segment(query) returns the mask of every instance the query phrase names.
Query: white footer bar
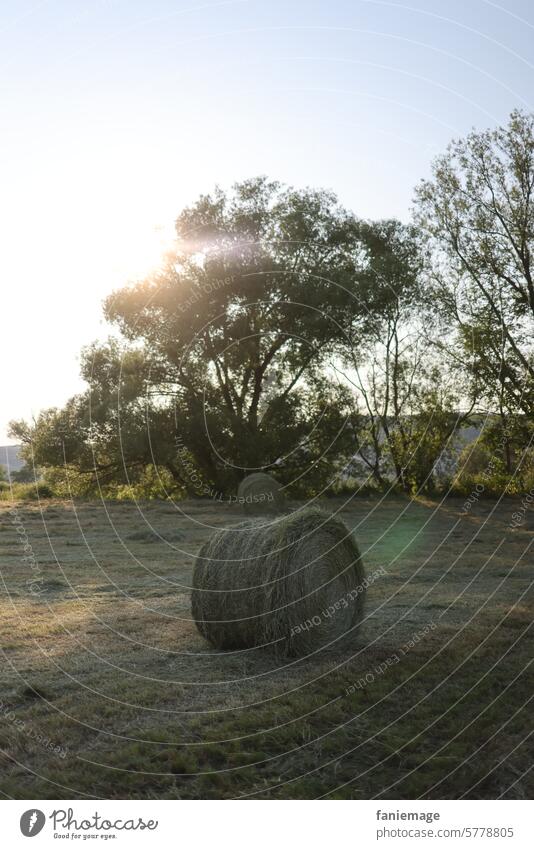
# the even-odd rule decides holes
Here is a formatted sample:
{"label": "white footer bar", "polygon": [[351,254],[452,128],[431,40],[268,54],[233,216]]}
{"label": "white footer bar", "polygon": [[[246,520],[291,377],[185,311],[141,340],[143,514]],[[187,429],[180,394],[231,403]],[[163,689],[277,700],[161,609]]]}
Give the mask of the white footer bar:
{"label": "white footer bar", "polygon": [[530,801],[265,801],[71,801],[9,801],[0,802],[2,825],[2,845],[40,847],[69,845],[166,847],[194,849],[324,849],[328,846],[359,849],[377,846],[456,848],[499,847],[530,849],[534,846],[534,802]]}

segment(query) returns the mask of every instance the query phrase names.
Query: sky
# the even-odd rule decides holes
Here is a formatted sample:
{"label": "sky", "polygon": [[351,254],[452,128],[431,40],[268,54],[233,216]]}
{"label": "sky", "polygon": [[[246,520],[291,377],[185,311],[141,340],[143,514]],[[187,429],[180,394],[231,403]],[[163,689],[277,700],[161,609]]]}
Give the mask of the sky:
{"label": "sky", "polygon": [[8,420],[36,416],[40,409],[60,405],[84,386],[79,379],[80,347],[111,332],[102,319],[102,301],[108,293],[152,270],[173,236],[173,222],[181,208],[218,184],[228,189],[233,182],[262,173],[297,187],[312,186],[335,190],[343,204],[364,218],[409,218],[414,186],[429,173],[431,163],[453,137],[505,122],[512,108],[534,108],[534,7],[529,0],[413,0],[409,3],[379,0],[73,0],[0,0],[0,285],[1,289],[0,444],[8,444]]}

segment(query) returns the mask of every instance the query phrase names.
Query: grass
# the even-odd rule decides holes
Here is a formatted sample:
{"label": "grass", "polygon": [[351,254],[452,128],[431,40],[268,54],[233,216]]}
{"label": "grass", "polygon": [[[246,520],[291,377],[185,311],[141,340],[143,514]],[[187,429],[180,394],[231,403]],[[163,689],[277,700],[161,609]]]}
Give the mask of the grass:
{"label": "grass", "polygon": [[[342,517],[355,531],[369,574],[384,566],[385,574],[369,586],[368,617],[350,651],[281,664],[262,652],[216,653],[202,640],[190,619],[189,588],[194,553],[215,527],[239,521],[240,515],[219,504],[182,503],[179,510],[154,502],[144,504],[83,502],[18,505],[18,516],[36,566],[22,559],[21,536],[8,512],[10,505],[0,506],[0,558],[2,577],[0,732],[0,792],[12,798],[461,798],[532,798],[532,769],[532,545],[534,526],[528,513],[520,529],[509,528],[515,501],[476,503],[466,516],[459,501],[437,502],[394,500],[327,501],[325,509],[342,509]],[[39,594],[28,591],[31,578],[39,580]]]}

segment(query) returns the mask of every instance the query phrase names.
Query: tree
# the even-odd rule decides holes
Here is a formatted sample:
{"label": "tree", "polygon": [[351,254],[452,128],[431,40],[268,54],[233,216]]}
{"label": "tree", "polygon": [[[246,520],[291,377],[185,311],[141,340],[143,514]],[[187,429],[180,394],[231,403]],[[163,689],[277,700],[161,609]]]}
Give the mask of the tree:
{"label": "tree", "polygon": [[21,441],[30,443],[38,464],[63,465],[106,480],[129,481],[150,465],[166,469],[179,489],[193,495],[232,492],[243,474],[259,469],[276,469],[276,475],[300,493],[320,490],[354,449],[359,419],[346,383],[328,378],[328,364],[361,346],[394,296],[394,286],[416,274],[416,249],[408,236],[393,238],[394,225],[364,223],[342,208],[331,193],[312,190],[297,191],[259,177],[236,185],[229,195],[218,189],[182,212],[176,221],[177,247],[165,257],[162,267],[146,280],[113,293],[105,303],[105,317],[120,330],[123,340],[87,347],[82,358],[82,373],[89,386],[86,393],[71,400],[63,411],[45,411],[32,429],[16,422],[12,430]]}
{"label": "tree", "polygon": [[[326,355],[359,325],[362,331],[369,317],[354,300],[364,297],[359,224],[327,192],[285,190],[277,183],[256,179],[237,185],[231,197],[218,190],[182,212],[177,221],[178,246],[158,274],[134,288],[121,290],[106,301],[106,314],[131,341],[141,341],[151,364],[151,381],[147,391],[154,404],[169,397],[177,408],[176,439],[188,449],[202,474],[218,488],[234,485],[244,472],[270,467],[303,442],[320,407],[320,374]],[[304,397],[312,418],[303,416]],[[319,417],[319,432],[325,422]],[[328,401],[334,402],[332,387]]]}
{"label": "tree", "polygon": [[143,355],[139,351],[127,349],[115,339],[104,345],[90,345],[82,351],[81,364],[82,376],[88,384],[87,391],[70,399],[62,409],[55,408],[42,411],[32,425],[22,420],[10,422],[10,435],[21,443],[21,455],[29,467],[36,465],[46,470],[46,479],[52,474],[54,486],[68,494],[70,488],[78,492],[91,492],[100,487],[135,482],[144,474],[145,467],[153,462],[147,435],[145,411],[143,403],[146,374]]}
{"label": "tree", "polygon": [[360,369],[357,373],[357,391],[363,398],[367,412],[366,427],[362,428],[358,453],[364,469],[381,489],[391,485],[405,492],[432,491],[436,484],[437,463],[449,454],[451,449],[450,440],[454,433],[467,420],[469,412],[458,413],[455,407],[457,397],[436,366],[432,366],[430,358],[424,355],[416,343],[401,339],[396,329],[387,337],[382,351],[378,351],[364,375]]}
{"label": "tree", "polygon": [[[467,418],[468,412],[460,415],[455,411],[456,395],[450,377],[438,369],[434,350],[425,327],[424,291],[420,274],[422,260],[414,231],[394,221],[380,222],[380,234],[389,247],[389,264],[397,273],[381,274],[380,279],[390,288],[391,296],[367,337],[365,346],[356,352],[347,350],[344,359],[350,370],[349,375],[363,414],[359,438],[358,455],[362,472],[370,477],[380,489],[392,485],[406,492],[433,488],[435,481],[435,465],[443,454],[454,431]],[[398,274],[403,266],[410,273]]]}
{"label": "tree", "polygon": [[532,344],[534,324],[534,281],[533,277],[534,223],[533,199],[534,181],[534,115],[513,111],[508,126],[469,135],[466,139],[452,142],[446,153],[434,163],[432,179],[421,182],[416,197],[416,222],[428,236],[431,253],[431,296],[446,330],[452,326],[454,332],[447,348],[452,360],[469,372],[480,397],[500,412],[503,419],[518,412],[531,418],[534,404],[534,365]]}

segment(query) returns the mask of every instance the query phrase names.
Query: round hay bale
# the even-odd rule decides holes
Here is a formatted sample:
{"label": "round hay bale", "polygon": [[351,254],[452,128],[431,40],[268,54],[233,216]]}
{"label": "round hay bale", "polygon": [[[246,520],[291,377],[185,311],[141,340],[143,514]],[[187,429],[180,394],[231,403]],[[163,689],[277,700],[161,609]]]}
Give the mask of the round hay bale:
{"label": "round hay bale", "polygon": [[339,648],[343,638],[353,638],[363,615],[366,586],[365,573],[357,545],[342,521],[315,508],[308,508],[267,525],[259,519],[251,519],[231,528],[218,531],[202,546],[196,558],[193,574],[192,613],[199,631],[214,647],[221,649],[236,649],[259,646],[269,647],[283,655],[305,655],[328,646]]}
{"label": "round hay bale", "polygon": [[245,512],[249,515],[281,512],[285,504],[285,497],[282,487],[273,477],[266,473],[260,472],[249,475],[242,480],[238,488],[237,500],[242,506]]}

